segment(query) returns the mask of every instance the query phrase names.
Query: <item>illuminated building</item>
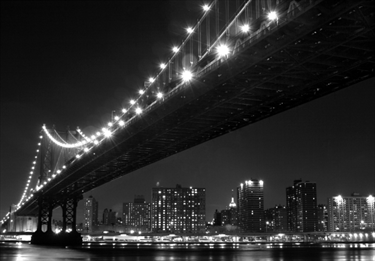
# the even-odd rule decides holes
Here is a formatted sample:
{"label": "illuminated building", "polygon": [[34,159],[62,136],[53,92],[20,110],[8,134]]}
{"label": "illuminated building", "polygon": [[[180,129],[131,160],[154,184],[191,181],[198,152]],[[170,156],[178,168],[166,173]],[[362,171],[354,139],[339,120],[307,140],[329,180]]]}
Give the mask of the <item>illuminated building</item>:
{"label": "illuminated building", "polygon": [[152,228],[152,232],[167,232],[190,233],[204,232],[205,226],[205,188],[182,188],[179,184],[174,188],[167,188],[157,187],[152,189],[152,202],[151,206]]}
{"label": "illuminated building", "polygon": [[127,230],[140,231],[145,232],[150,231],[151,225],[150,213],[151,211],[151,204],[146,202],[143,195],[139,195],[134,197],[134,202],[123,203],[123,224]]}
{"label": "illuminated building", "polygon": [[229,204],[229,208],[226,209],[221,211],[221,221],[222,225],[229,225],[236,226],[238,225],[238,221],[237,206],[235,202],[234,203],[234,198],[232,195],[231,201]]}
{"label": "illuminated building", "polygon": [[317,212],[318,220],[318,231],[323,232],[328,231],[328,210],[326,205],[320,204],[319,203]]}
{"label": "illuminated building", "polygon": [[84,199],[84,228],[85,232],[93,232],[94,229],[92,229],[98,225],[98,202],[91,196],[89,197]]}
{"label": "illuminated building", "polygon": [[350,232],[367,230],[372,231],[374,230],[374,199],[371,195],[367,197],[362,196],[358,193],[354,193],[350,196],[337,196],[328,198],[328,231],[333,232]]}
{"label": "illuminated building", "polygon": [[237,188],[238,218],[239,225],[244,232],[265,232],[264,207],[264,191],[263,193],[264,184],[262,180],[251,179],[244,182]]}
{"label": "illuminated building", "polygon": [[265,212],[266,228],[266,232],[286,232],[287,230],[287,215],[286,206],[276,205],[275,207],[267,209]]}
{"label": "illuminated building", "polygon": [[312,232],[318,230],[317,203],[316,183],[307,181],[303,182],[300,180],[295,180],[293,186],[286,189],[286,202],[288,226],[288,231],[295,232]]}

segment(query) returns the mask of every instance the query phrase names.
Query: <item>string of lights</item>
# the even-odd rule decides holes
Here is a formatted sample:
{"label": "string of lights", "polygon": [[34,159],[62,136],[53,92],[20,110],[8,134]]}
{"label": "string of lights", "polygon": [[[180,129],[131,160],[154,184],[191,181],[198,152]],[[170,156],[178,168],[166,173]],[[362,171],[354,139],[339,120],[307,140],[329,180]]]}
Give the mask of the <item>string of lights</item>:
{"label": "string of lights", "polygon": [[[91,149],[113,135],[117,131],[129,125],[132,120],[137,116],[141,115],[145,111],[149,110],[157,101],[161,101],[173,91],[177,90],[194,79],[195,75],[192,71],[193,65],[191,61],[191,69],[184,68],[178,73],[180,81],[176,86],[164,94],[156,85],[163,72],[169,68],[180,51],[187,43],[190,38],[193,37],[195,31],[203,22],[203,21],[219,0],[213,0],[210,4],[206,4],[202,6],[204,12],[193,28],[191,27],[186,28],[187,35],[182,43],[178,46],[172,46],[172,54],[168,61],[159,65],[160,69],[155,77],[150,77],[143,88],[138,91],[139,96],[135,99],[130,99],[128,108],[121,108],[121,115],[114,115],[113,119],[107,123],[107,127],[104,127],[88,138],[78,127],[77,131],[82,138],[74,143],[68,143],[60,137],[61,141],[56,139],[48,130],[44,124],[41,129],[54,144],[67,149],[78,148],[84,148],[75,155],[76,159],[80,158]],[[228,43],[221,42],[221,38],[224,37],[226,32],[233,24],[251,1],[248,0],[238,12],[237,16],[228,25],[212,45],[208,47],[206,51],[199,59],[202,59],[213,50],[216,52],[216,60],[229,57],[231,49]],[[26,202],[34,195],[26,197],[27,193],[35,167],[37,156],[36,156],[23,194],[17,206],[17,210]],[[53,179],[63,171],[58,169],[53,175],[41,184],[37,184],[36,189],[38,191],[45,186]],[[251,30],[251,26],[247,23],[242,23],[239,27],[240,31],[245,34],[250,34]],[[278,21],[278,14],[273,11],[268,14],[269,24],[273,21]],[[155,100],[143,108],[141,103],[142,99],[146,99],[148,97],[154,97]],[[159,90],[152,95],[147,95],[152,88]],[[4,223],[9,217],[10,213],[8,212],[1,222]],[[63,170],[67,167],[63,165]],[[131,115],[131,112],[136,113]],[[42,145],[39,142],[38,146]]]}

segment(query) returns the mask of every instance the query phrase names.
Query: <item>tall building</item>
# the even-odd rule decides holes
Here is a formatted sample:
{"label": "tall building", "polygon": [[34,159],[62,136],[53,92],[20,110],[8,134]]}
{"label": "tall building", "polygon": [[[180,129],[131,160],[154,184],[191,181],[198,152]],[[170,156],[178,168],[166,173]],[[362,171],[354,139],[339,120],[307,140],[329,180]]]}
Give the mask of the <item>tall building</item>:
{"label": "tall building", "polygon": [[229,204],[229,208],[226,209],[221,211],[221,215],[222,225],[229,225],[236,226],[238,225],[238,221],[237,206],[235,202],[234,203],[234,198],[232,195],[231,201]]}
{"label": "tall building", "polygon": [[239,225],[244,232],[265,232],[264,207],[264,194],[263,190],[264,186],[264,182],[261,180],[251,179],[244,182],[237,188],[238,218]]}
{"label": "tall building", "polygon": [[317,196],[316,183],[307,181],[303,182],[302,180],[295,180],[294,185],[286,189],[286,202],[288,226],[288,231],[297,232],[312,232],[318,230],[317,205]]}
{"label": "tall building", "polygon": [[317,207],[318,225],[318,231],[323,232],[328,231],[328,211],[327,206],[323,204],[319,204]]}
{"label": "tall building", "polygon": [[123,225],[128,229],[145,232],[150,231],[151,227],[151,220],[150,216],[151,210],[151,204],[147,203],[143,195],[139,195],[134,197],[134,202],[123,203]]}
{"label": "tall building", "polygon": [[109,223],[109,212],[107,208],[105,208],[103,212],[102,224],[104,225],[108,225]]}
{"label": "tall building", "polygon": [[84,228],[83,228],[85,232],[93,232],[95,227],[98,225],[98,202],[92,196],[88,196],[90,197],[84,199]]}
{"label": "tall building", "polygon": [[343,197],[339,195],[340,196],[332,197],[328,198],[328,230],[331,232],[339,231],[346,232],[362,231],[365,230],[373,231],[375,227],[374,220],[375,222],[375,214],[374,197],[370,195],[371,196],[366,197],[361,195],[357,193],[353,193],[351,196],[347,196]]}
{"label": "tall building", "polygon": [[152,231],[157,232],[168,232],[191,233],[203,232],[205,228],[205,188],[184,188],[178,185],[174,188],[165,188],[157,187],[152,189],[151,217]]}
{"label": "tall building", "polygon": [[287,230],[287,215],[286,206],[276,205],[275,207],[265,210],[266,229],[267,227],[266,232],[272,232],[270,231],[277,232],[286,232]]}

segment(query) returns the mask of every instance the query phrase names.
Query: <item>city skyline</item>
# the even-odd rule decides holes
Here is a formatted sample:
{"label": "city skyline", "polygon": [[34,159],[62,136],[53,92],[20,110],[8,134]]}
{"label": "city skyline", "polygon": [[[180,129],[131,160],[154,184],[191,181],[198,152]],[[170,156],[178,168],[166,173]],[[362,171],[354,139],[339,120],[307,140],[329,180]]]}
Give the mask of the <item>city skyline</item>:
{"label": "city skyline", "polygon": [[[189,24],[193,24],[200,15],[200,1],[182,1],[180,5],[167,1],[160,4],[150,1],[145,4],[133,2],[126,4],[117,3],[87,6],[64,3],[34,4],[33,14],[28,3],[1,3],[1,68],[0,213],[1,219],[9,209],[10,204],[18,203],[27,180],[27,174],[33,160],[40,129],[43,123],[61,128],[80,126],[85,132],[94,129],[110,119],[111,112],[118,109],[125,100],[135,96],[136,90],[157,66],[158,62],[166,57],[173,42],[180,42],[184,37],[182,28]],[[207,217],[229,204],[232,190],[243,180],[252,178],[265,180],[265,208],[280,204],[285,205],[285,188],[295,179],[309,180],[317,183],[318,204],[325,203],[328,197],[338,195],[349,195],[354,191],[365,195],[374,194],[375,183],[374,150],[375,138],[374,77],[355,85],[261,121],[167,158],[86,193],[97,198],[101,205],[114,209],[124,201],[132,199],[135,194],[142,194],[150,201],[150,188],[158,182],[162,187],[172,187],[179,183],[184,186],[203,187],[207,189]],[[141,17],[133,17],[131,11],[141,7],[145,10]],[[85,10],[80,16],[76,16],[76,11]],[[71,18],[62,20],[63,15]],[[121,202],[116,201],[121,196]]]}

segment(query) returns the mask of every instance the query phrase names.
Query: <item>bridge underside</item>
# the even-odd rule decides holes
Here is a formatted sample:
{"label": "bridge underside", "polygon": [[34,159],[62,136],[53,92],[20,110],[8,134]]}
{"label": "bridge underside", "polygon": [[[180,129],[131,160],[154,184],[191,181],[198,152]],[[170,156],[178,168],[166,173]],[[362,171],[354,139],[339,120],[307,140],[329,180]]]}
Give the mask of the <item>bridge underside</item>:
{"label": "bridge underside", "polygon": [[[71,197],[78,196],[96,187],[174,154],[258,121],[359,82],[374,76],[374,1],[321,1],[315,6],[296,15],[290,20],[271,27],[267,33],[255,39],[239,39],[242,43],[229,59],[216,62],[197,78],[179,90],[168,96],[120,131],[116,132],[112,138],[94,150],[92,155],[85,155],[70,165],[64,174],[57,178],[43,189],[43,195],[55,202]],[[38,207],[37,200],[30,200],[19,210],[19,214],[35,213]]]}

